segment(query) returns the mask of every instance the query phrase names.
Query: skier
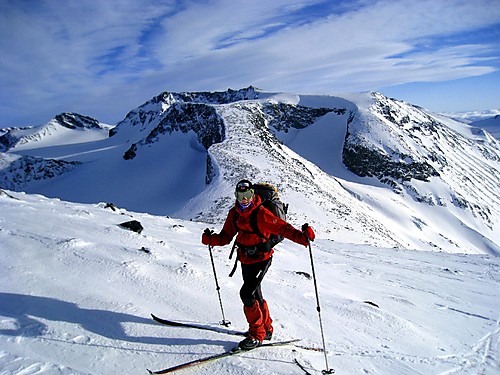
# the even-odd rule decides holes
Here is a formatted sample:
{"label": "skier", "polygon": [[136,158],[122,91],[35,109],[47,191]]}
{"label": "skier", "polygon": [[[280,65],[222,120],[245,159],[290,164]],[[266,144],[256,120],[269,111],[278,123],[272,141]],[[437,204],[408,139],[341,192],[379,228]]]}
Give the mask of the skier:
{"label": "skier", "polygon": [[[207,228],[202,235],[202,244],[213,246],[223,246],[229,244],[236,235],[237,259],[241,262],[243,282],[240,292],[240,297],[243,303],[244,314],[249,324],[249,329],[246,338],[239,343],[240,348],[246,350],[252,349],[261,345],[263,340],[271,340],[273,332],[272,321],[267,303],[263,296],[261,289],[261,283],[272,262],[273,249],[266,249],[265,244],[266,240],[262,235],[268,238],[272,234],[279,235],[299,244],[306,246],[315,239],[315,234],[312,228],[308,224],[304,224],[301,231],[296,229],[290,224],[276,216],[269,210],[261,205],[261,198],[255,194],[252,188],[252,183],[248,180],[242,180],[237,183],[235,191],[236,202],[229,212],[221,231],[217,234]],[[250,222],[252,213],[256,210],[256,222],[261,235],[255,233]]]}

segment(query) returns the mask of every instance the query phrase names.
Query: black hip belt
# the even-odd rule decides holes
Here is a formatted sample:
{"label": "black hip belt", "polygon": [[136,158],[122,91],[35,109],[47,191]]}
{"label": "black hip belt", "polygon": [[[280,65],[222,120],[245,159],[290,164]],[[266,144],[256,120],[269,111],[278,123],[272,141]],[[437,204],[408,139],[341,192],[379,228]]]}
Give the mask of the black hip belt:
{"label": "black hip belt", "polygon": [[262,242],[258,244],[251,246],[247,246],[236,243],[236,246],[247,254],[251,256],[254,255],[254,256],[260,252],[269,252],[272,248],[270,243],[268,242]]}
{"label": "black hip belt", "polygon": [[[272,246],[270,242],[262,242],[256,245],[250,246],[245,246],[240,244],[235,241],[232,248],[229,258],[230,259],[232,258],[235,248],[239,248],[244,252],[246,256],[256,258],[260,252],[268,252],[272,250]],[[232,271],[230,272],[229,277],[233,276],[236,269],[239,258],[237,255]]]}
{"label": "black hip belt", "polygon": [[259,250],[260,244],[258,245],[250,246],[246,246],[239,244],[237,244],[237,247],[246,253],[251,254],[256,254]]}

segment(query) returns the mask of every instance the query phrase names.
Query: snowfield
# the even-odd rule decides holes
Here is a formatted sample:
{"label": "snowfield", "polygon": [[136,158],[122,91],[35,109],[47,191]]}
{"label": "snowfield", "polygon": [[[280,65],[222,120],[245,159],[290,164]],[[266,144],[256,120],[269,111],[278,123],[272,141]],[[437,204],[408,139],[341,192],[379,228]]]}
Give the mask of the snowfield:
{"label": "snowfield", "polygon": [[[150,312],[169,319],[215,325],[222,319],[208,249],[200,243],[201,232],[208,226],[218,231],[220,226],[107,208],[105,204],[79,204],[33,195],[7,191],[0,196],[0,374],[147,374],[146,368],[157,370],[228,350],[240,340],[236,335],[162,326],[150,320]],[[500,257],[484,254],[457,254],[346,244],[324,238],[312,243],[329,366],[339,374],[498,374],[500,369],[499,353],[500,331]],[[278,248],[271,268],[262,285],[274,319],[275,334],[273,340],[300,338],[300,347],[322,348],[316,301],[308,249],[285,240]],[[182,371],[186,374],[305,374],[293,361],[298,360],[310,374],[319,374],[326,367],[323,353],[294,346],[262,348]],[[227,277],[234,263],[227,258],[231,249],[227,247],[213,249],[225,316],[232,322],[230,329],[245,330],[246,326],[239,296],[241,277],[238,271],[233,278]],[[118,224],[137,219],[145,227],[141,235],[121,228]]]}
{"label": "snowfield", "polygon": [[[463,374],[500,375],[500,243],[499,144],[488,132],[377,93],[353,94],[347,98],[262,92],[251,87],[219,93],[162,93],[130,112],[115,128],[79,114],[61,114],[43,126],[0,131],[0,246],[0,375],[147,374],[147,369],[158,370],[231,350],[242,338],[233,333],[247,328],[239,293],[242,282],[239,268],[234,277],[228,277],[235,260],[228,260],[231,246],[214,249],[215,266],[225,318],[233,323],[227,329],[219,324],[223,318],[208,248],[200,243],[202,231],[208,227],[218,232],[234,200],[232,191],[239,178],[270,182],[278,187],[282,201],[290,204],[288,221],[298,228],[306,221],[316,229],[317,239],[312,245],[325,340],[323,345],[309,250],[286,240],[277,247],[272,266],[262,286],[274,320],[274,341],[301,339],[297,344],[256,349],[178,372],[185,374],[229,375],[316,374],[333,368],[340,375]],[[218,327],[223,333],[161,325],[151,319],[151,313],[163,318]],[[131,220],[139,221],[145,230],[137,234],[118,225]]]}
{"label": "snowfield", "polygon": [[236,91],[187,93],[164,92],[131,111],[114,127],[77,114],[60,114],[43,126],[8,130],[0,138],[0,188],[88,204],[110,201],[127,210],[221,225],[233,201],[230,191],[241,178],[272,183],[279,189],[281,199],[292,206],[289,221],[298,227],[306,221],[316,228],[321,238],[343,243],[415,250],[500,255],[500,162],[500,144],[485,131],[378,93],[351,94],[347,97],[269,93],[250,87]]}

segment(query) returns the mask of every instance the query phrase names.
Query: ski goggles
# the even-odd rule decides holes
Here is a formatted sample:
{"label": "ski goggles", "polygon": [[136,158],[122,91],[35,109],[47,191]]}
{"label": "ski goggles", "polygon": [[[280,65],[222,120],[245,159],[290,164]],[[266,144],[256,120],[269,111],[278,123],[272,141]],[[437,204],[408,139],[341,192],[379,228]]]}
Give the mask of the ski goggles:
{"label": "ski goggles", "polygon": [[253,198],[254,194],[254,190],[251,188],[251,184],[249,182],[243,181],[245,182],[240,182],[236,187],[235,194],[236,200],[241,201],[245,199],[249,200]]}
{"label": "ski goggles", "polygon": [[254,195],[254,193],[253,189],[248,189],[250,190],[242,191],[236,191],[235,194],[236,199],[241,202],[242,201],[245,199],[248,200],[252,199]]}

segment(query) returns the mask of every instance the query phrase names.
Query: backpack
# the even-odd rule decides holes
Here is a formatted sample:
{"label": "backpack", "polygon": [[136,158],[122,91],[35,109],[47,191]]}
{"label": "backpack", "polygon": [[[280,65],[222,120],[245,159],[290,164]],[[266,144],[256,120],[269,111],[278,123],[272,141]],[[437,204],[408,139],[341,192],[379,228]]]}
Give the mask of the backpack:
{"label": "backpack", "polygon": [[[260,196],[262,202],[261,205],[268,209],[276,216],[285,221],[288,210],[288,204],[285,204],[280,200],[277,188],[273,185],[268,183],[257,183],[252,185],[252,189],[254,190],[255,194]],[[259,208],[256,208],[250,217],[250,224],[255,233],[266,240],[267,240],[265,248],[260,251],[270,251],[274,246],[283,241],[284,237],[273,234],[268,238],[264,236],[258,228],[257,219],[257,212]]]}
{"label": "backpack", "polygon": [[[275,186],[269,183],[257,183],[252,185],[255,194],[261,198],[261,204],[250,214],[250,224],[254,232],[260,237],[266,240],[263,244],[256,246],[251,249],[245,249],[246,253],[251,257],[256,255],[259,252],[268,252],[275,246],[283,240],[283,236],[280,236],[273,234],[268,238],[262,234],[258,227],[257,218],[257,213],[261,206],[263,206],[272,212],[276,216],[285,221],[288,210],[288,204],[284,204],[279,198],[278,190]],[[228,277],[232,277],[237,267],[238,257],[237,257],[233,268]],[[234,242],[229,258],[232,259],[234,251],[237,246],[237,242]]]}

